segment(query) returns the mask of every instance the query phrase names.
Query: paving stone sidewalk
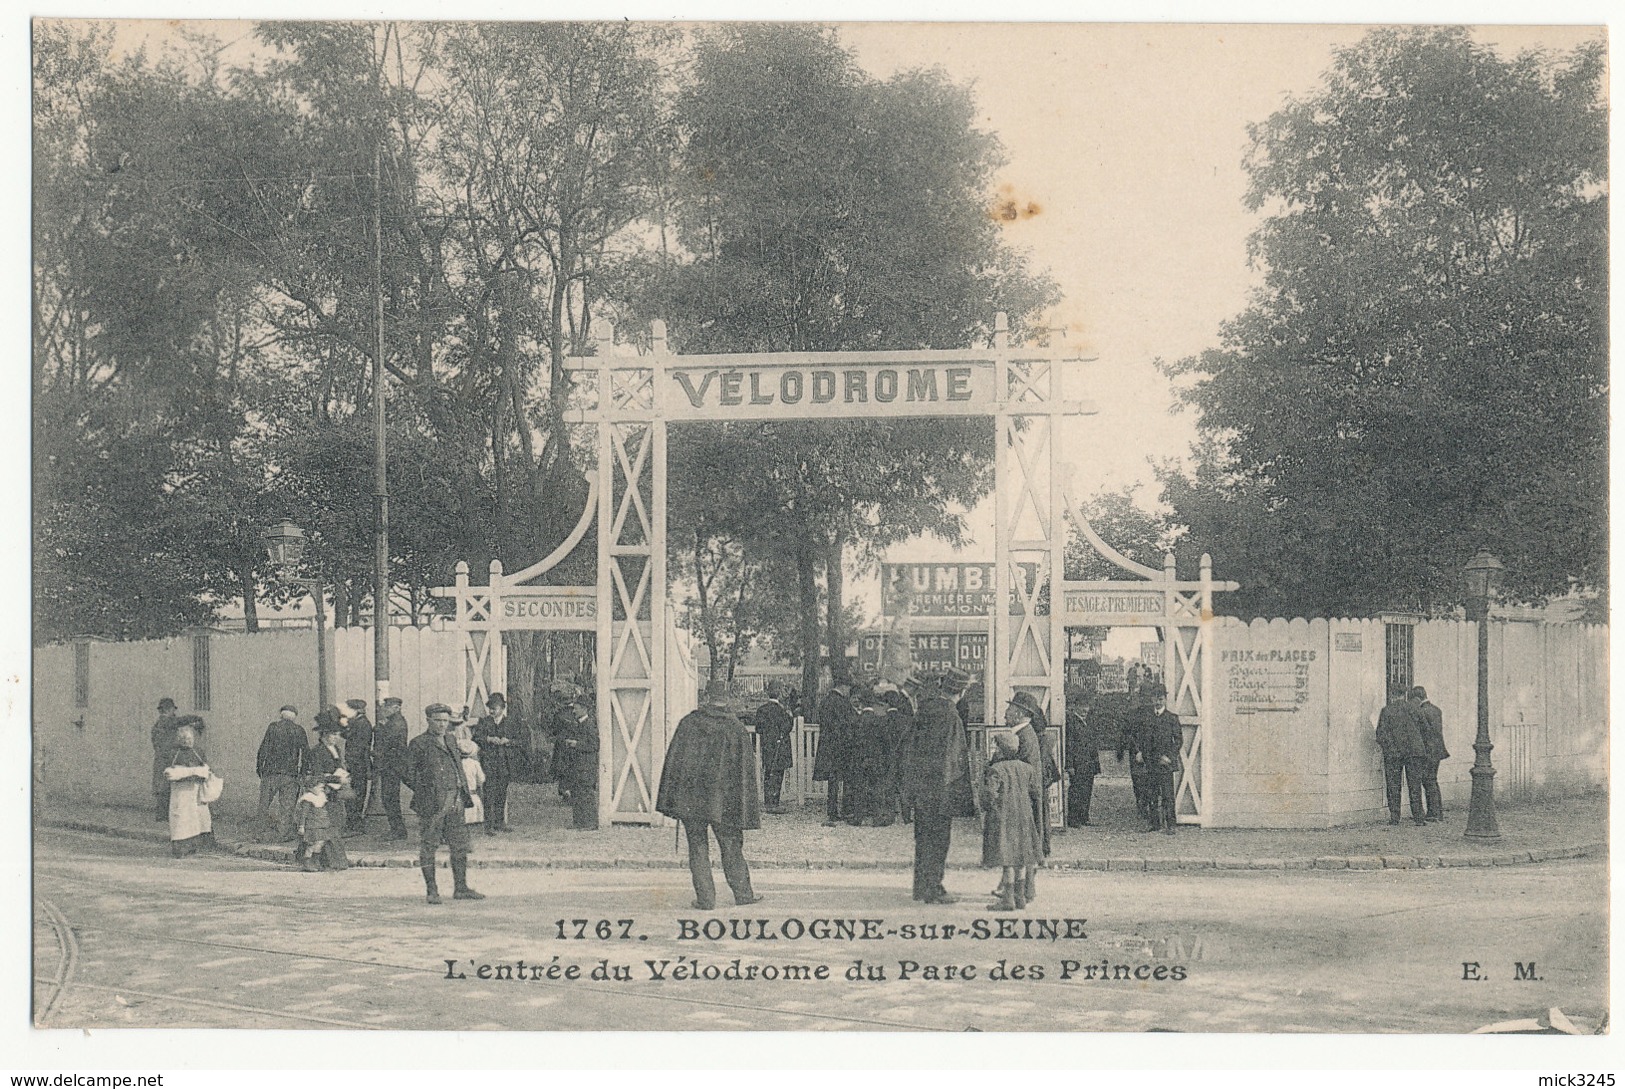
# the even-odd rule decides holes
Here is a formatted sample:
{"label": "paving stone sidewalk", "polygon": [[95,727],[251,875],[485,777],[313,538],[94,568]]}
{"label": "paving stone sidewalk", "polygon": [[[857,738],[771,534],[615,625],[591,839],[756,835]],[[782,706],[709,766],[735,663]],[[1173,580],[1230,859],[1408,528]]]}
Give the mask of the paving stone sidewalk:
{"label": "paving stone sidewalk", "polygon": [[[1098,824],[1054,835],[1049,866],[1060,869],[1123,871],[1257,870],[1386,870],[1454,866],[1488,867],[1607,855],[1607,798],[1599,793],[1557,802],[1498,806],[1501,838],[1490,842],[1464,838],[1466,807],[1447,814],[1443,824],[1389,826],[1384,819],[1325,830],[1182,829],[1174,836],[1142,832],[1124,790],[1122,800],[1108,793],[1094,815]],[[513,833],[488,836],[473,828],[475,866],[518,868],[683,868],[687,854],[672,827],[607,826],[594,832],[569,829],[569,808],[559,802],[553,787],[526,784],[512,788],[509,810]],[[817,804],[782,814],[764,814],[762,830],[747,834],[747,855],[753,867],[907,869],[912,855],[911,826],[901,823],[886,827],[822,826],[823,806]],[[167,841],[165,826],[154,822],[149,809],[61,801],[42,814],[42,824],[156,842]],[[345,841],[352,864],[363,866],[416,866],[415,822],[408,813],[412,839],[390,842],[384,816],[369,816],[367,835]],[[292,845],[266,840],[250,822],[233,820],[229,812],[215,822],[220,846],[250,858],[290,860]],[[980,862],[980,828],[975,820],[956,821],[949,866],[974,869]]]}

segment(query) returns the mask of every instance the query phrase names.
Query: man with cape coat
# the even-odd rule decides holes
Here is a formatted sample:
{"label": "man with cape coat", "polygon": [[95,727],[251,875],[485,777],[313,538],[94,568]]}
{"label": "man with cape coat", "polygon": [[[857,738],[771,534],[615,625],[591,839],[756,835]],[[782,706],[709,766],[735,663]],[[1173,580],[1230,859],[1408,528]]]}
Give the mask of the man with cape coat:
{"label": "man with cape coat", "polygon": [[756,759],[749,730],[726,708],[726,689],[715,681],[708,686],[702,706],[680,720],[668,746],[656,802],[657,811],[680,822],[688,842],[689,865],[696,897],[693,907],[700,910],[714,909],[716,892],[711,866],[709,837],[716,835],[724,873],[737,905],[757,903],[763,898],[754,893],[743,852],[744,830],[760,828],[761,806]]}

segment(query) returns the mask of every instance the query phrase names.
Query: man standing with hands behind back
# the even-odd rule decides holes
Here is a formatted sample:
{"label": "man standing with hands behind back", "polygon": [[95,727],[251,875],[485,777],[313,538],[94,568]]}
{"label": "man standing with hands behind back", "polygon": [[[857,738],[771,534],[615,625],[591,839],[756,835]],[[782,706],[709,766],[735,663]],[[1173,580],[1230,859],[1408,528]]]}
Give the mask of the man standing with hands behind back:
{"label": "man standing with hands behind back", "polygon": [[915,716],[913,733],[906,744],[903,775],[905,804],[912,806],[915,844],[913,898],[929,904],[953,904],[958,899],[946,892],[943,879],[954,817],[977,814],[976,786],[972,774],[967,730],[956,705],[969,686],[970,674],[951,666],[939,679],[937,690],[922,697]]}
{"label": "man standing with hands behind back", "polygon": [[1393,687],[1389,693],[1389,702],[1380,711],[1376,728],[1376,740],[1382,751],[1386,798],[1390,825],[1398,825],[1400,821],[1400,797],[1402,782],[1407,790],[1412,821],[1418,825],[1425,824],[1421,790],[1422,766],[1425,756],[1420,713],[1408,699],[1404,687]]}

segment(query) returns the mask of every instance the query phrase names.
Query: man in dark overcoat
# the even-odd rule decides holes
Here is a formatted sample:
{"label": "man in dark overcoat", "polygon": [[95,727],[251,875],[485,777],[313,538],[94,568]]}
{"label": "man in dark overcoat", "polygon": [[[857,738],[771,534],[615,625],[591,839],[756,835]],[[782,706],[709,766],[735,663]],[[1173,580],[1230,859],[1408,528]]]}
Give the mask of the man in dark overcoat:
{"label": "man in dark overcoat", "polygon": [[482,790],[485,809],[485,831],[487,835],[513,831],[506,821],[506,805],[508,789],[521,765],[522,756],[526,743],[519,727],[509,717],[505,696],[499,692],[492,692],[486,702],[487,714],[478,719],[472,730],[472,738],[479,747],[479,761],[486,777]]}
{"label": "man in dark overcoat", "polygon": [[679,723],[668,745],[656,800],[656,811],[680,821],[688,844],[689,867],[696,898],[693,906],[700,911],[714,909],[716,892],[709,849],[710,836],[715,834],[726,880],[738,905],[755,904],[764,898],[754,892],[743,851],[744,831],[761,827],[756,759],[748,729],[726,707],[726,687],[713,681],[700,708],[686,715]]}
{"label": "man in dark overcoat", "polygon": [[389,823],[391,840],[403,840],[407,838],[407,829],[402,811],[400,791],[409,774],[408,757],[408,724],[401,711],[402,699],[392,696],[383,700],[382,719],[374,735],[374,752],[379,798]]}
{"label": "man in dark overcoat", "polygon": [[1424,748],[1424,757],[1420,765],[1421,778],[1425,807],[1425,820],[1430,821],[1443,821],[1442,799],[1438,781],[1439,764],[1450,756],[1444,741],[1441,709],[1429,702],[1424,686],[1417,685],[1410,690],[1409,699],[1419,716]]}
{"label": "man in dark overcoat", "polygon": [[345,762],[351,777],[351,787],[355,795],[349,806],[346,834],[359,835],[364,832],[366,811],[370,799],[375,771],[375,729],[366,712],[367,705],[364,699],[354,698],[346,701],[342,708],[346,713],[343,723]]}
{"label": "man in dark overcoat", "polygon": [[1089,815],[1095,779],[1102,771],[1099,756],[1100,741],[1098,731],[1092,719],[1092,691],[1086,684],[1072,690],[1068,696],[1065,744],[1067,775],[1067,827],[1081,827],[1089,825]]}
{"label": "man in dark overcoat", "polygon": [[151,788],[154,800],[154,817],[157,822],[168,824],[171,792],[171,782],[163,775],[176,749],[175,736],[178,714],[177,705],[171,697],[163,697],[157,705],[158,716],[151,729],[150,738],[153,751]]}
{"label": "man in dark overcoat", "polygon": [[598,785],[600,740],[598,723],[579,688],[576,688],[570,704],[556,721],[556,744],[568,757],[561,774],[561,784],[568,790],[572,807],[572,828],[579,830],[593,830],[599,827]]}
{"label": "man in dark overcoat", "polygon": [[856,736],[858,713],[850,699],[850,678],[837,671],[830,688],[819,702],[817,712],[819,731],[813,778],[826,783],[827,795],[826,827],[833,827],[840,822],[844,810],[850,810],[855,799],[847,796],[850,792],[853,772],[851,750]]}
{"label": "man in dark overcoat", "polygon": [[1390,825],[1400,825],[1400,799],[1402,782],[1408,794],[1410,811],[1413,822],[1419,826],[1425,823],[1421,786],[1427,751],[1423,739],[1422,718],[1416,707],[1408,700],[1406,689],[1396,686],[1389,692],[1389,702],[1380,711],[1375,733],[1377,742],[1382,752],[1385,789]]}
{"label": "man in dark overcoat", "polygon": [[1134,720],[1133,757],[1136,765],[1144,769],[1149,811],[1147,831],[1161,831],[1171,836],[1177,832],[1176,800],[1183,745],[1183,727],[1178,715],[1167,709],[1166,688],[1161,682],[1147,680],[1142,684],[1141,693],[1144,701]]}
{"label": "man in dark overcoat", "polygon": [[1142,691],[1137,688],[1129,694],[1113,693],[1118,714],[1119,734],[1117,753],[1119,764],[1128,756],[1132,790],[1137,812],[1142,820],[1149,822],[1152,818],[1152,793],[1148,768],[1132,759],[1136,744],[1137,731],[1141,729],[1149,708]]}
{"label": "man in dark overcoat", "polygon": [[259,816],[267,831],[278,839],[289,840],[295,838],[293,811],[300,791],[299,781],[309,740],[306,730],[297,720],[297,708],[290,703],[281,707],[278,717],[267,726],[256,754],[256,773],[260,781]]}
{"label": "man in dark overcoat", "polygon": [[858,716],[850,742],[848,763],[853,806],[847,822],[857,827],[869,823],[878,827],[894,824],[896,806],[887,787],[891,768],[891,741],[888,729],[888,708],[883,698],[871,688],[854,689],[852,697]]}
{"label": "man in dark overcoat", "polygon": [[766,701],[756,709],[753,719],[763,775],[764,808],[770,813],[783,813],[782,790],[786,772],[794,766],[792,739],[794,721],[784,702],[784,692],[781,682],[773,681],[766,686]]}
{"label": "man in dark overcoat", "polygon": [[914,718],[914,727],[904,755],[904,796],[913,813],[914,839],[913,898],[931,904],[950,904],[958,901],[942,885],[954,817],[973,816],[977,813],[976,779],[973,775],[967,730],[956,705],[972,680],[967,672],[951,666],[939,679],[935,690],[923,694]]}
{"label": "man in dark overcoat", "polygon": [[435,859],[439,845],[444,843],[450,851],[450,864],[454,880],[454,899],[480,900],[485,898],[467,884],[469,838],[463,810],[473,806],[463,769],[461,753],[451,732],[452,708],[437,702],[424,708],[428,728],[408,745],[408,784],[412,791],[411,807],[419,818],[420,836],[419,860],[430,905],[443,903],[437,887]]}

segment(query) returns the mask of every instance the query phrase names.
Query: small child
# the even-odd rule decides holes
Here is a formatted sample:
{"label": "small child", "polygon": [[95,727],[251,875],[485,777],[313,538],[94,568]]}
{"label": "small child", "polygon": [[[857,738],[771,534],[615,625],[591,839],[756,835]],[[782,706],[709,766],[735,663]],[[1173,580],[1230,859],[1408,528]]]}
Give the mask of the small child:
{"label": "small child", "polygon": [[294,825],[299,838],[299,845],[295,852],[295,860],[304,872],[316,872],[322,868],[319,860],[333,834],[332,822],[327,805],[330,791],[336,789],[330,778],[317,774],[306,774],[301,781],[303,790],[296,803],[294,814]]}
{"label": "small child", "polygon": [[459,749],[463,755],[461,762],[463,771],[473,806],[464,810],[465,823],[471,825],[481,824],[484,820],[484,809],[482,789],[486,776],[482,766],[478,759],[479,747],[472,739],[466,738],[458,741]]}
{"label": "small child", "polygon": [[1013,732],[1001,730],[993,733],[995,749],[985,775],[986,822],[984,826],[983,865],[1002,867],[1002,879],[989,910],[1013,911],[1026,908],[1028,890],[1033,884],[1037,866],[1042,860],[1042,844],[1035,819],[1041,790],[1036,770],[1019,756],[1018,742]]}

